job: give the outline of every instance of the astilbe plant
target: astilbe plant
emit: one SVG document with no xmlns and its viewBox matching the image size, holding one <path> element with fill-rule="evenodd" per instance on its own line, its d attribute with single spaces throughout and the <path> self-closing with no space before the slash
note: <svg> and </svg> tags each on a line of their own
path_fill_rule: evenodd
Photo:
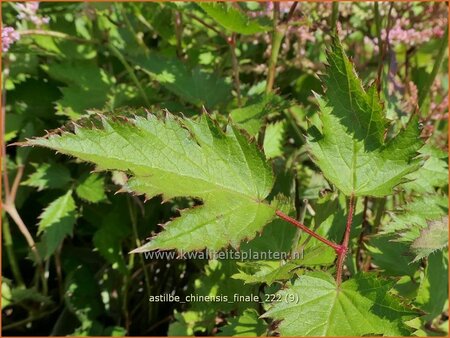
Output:
<svg viewBox="0 0 450 338">
<path fill-rule="evenodd" d="M 28 140 L 24 145 L 46 147 L 96 165 L 98 170 L 111 170 L 125 172 L 129 178 L 123 189 L 136 194 L 144 194 L 147 199 L 160 194 L 165 200 L 183 196 L 190 196 L 201 200 L 203 205 L 181 212 L 181 216 L 164 225 L 164 230 L 141 247 L 134 249 L 133 253 L 155 250 L 218 250 L 230 245 L 236 249 L 243 240 L 250 240 L 277 216 L 299 228 L 334 250 L 337 255 L 335 281 L 329 274 L 322 272 L 305 273 L 279 293 L 284 299 L 290 295 L 299 302 L 277 302 L 264 316 L 283 321 L 278 328 L 283 335 L 318 335 L 381 334 L 394 335 L 407 333 L 403 321 L 416 317 L 417 313 L 388 293 L 393 283 L 378 279 L 372 274 L 360 274 L 344 282 L 343 268 L 349 247 L 349 241 L 356 200 L 364 196 L 381 197 L 391 194 L 394 188 L 422 165 L 417 152 L 422 146 L 418 117 L 414 115 L 404 128 L 393 137 L 386 138 L 388 125 L 375 85 L 364 88 L 337 37 L 333 35 L 325 73 L 321 78 L 326 91 L 323 97 L 316 95 L 320 120 L 311 125 L 308 131 L 307 142 L 311 157 L 327 179 L 347 198 L 348 207 L 344 235 L 340 243 L 330 241 L 278 209 L 278 202 L 274 199 L 270 204 L 266 199 L 273 186 L 274 174 L 258 147 L 231 122 L 223 131 L 207 113 L 196 119 L 177 117 L 169 113 L 161 118 L 149 113 L 145 116 L 116 117 L 105 113 L 91 115 L 72 125 L 73 130 L 63 129 L 50 133 L 45 137 Z M 297 318 L 310 318 L 304 322 Z M 365 325 L 354 324 L 361 320 Z"/>
</svg>

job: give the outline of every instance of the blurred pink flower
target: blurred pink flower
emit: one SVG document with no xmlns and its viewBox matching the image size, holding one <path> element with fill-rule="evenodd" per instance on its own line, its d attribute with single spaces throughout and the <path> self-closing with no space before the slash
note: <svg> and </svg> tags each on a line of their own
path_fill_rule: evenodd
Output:
<svg viewBox="0 0 450 338">
<path fill-rule="evenodd" d="M 13 27 L 5 26 L 6 27 L 2 27 L 2 50 L 3 52 L 7 52 L 12 44 L 20 39 L 20 35 L 19 34 Z"/>
<path fill-rule="evenodd" d="M 29 21 L 33 23 L 37 26 L 42 26 L 40 25 L 45 24 L 49 23 L 50 18 L 48 17 L 43 17 L 37 14 L 37 10 L 39 9 L 39 2 L 26 2 L 24 3 L 19 3 L 16 5 L 19 12 L 17 16 L 18 19 L 23 20 Z"/>
</svg>

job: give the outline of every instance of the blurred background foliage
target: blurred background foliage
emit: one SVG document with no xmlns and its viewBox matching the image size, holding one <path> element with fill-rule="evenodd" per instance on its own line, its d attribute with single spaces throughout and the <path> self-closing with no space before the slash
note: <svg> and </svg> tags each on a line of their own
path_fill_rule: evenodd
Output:
<svg viewBox="0 0 450 338">
<path fill-rule="evenodd" d="M 160 3 L 122 3 L 104 2 L 30 3 L 2 2 L 2 48 L 4 144 L 14 143 L 74 121 L 87 112 L 108 111 L 120 115 L 135 107 L 162 114 L 164 110 L 192 117 L 206 110 L 222 124 L 230 119 L 257 140 L 272 164 L 278 180 L 271 195 L 282 194 L 294 200 L 298 217 L 303 216 L 307 225 L 318 227 L 321 234 L 340 240 L 346 205 L 313 164 L 303 146 L 306 127 L 318 119 L 312 92 L 323 92 L 318 75 L 324 68 L 327 43 L 334 24 L 360 75 L 367 84 L 377 80 L 388 118 L 393 121 L 389 133 L 394 133 L 415 113 L 420 115 L 427 144 L 421 151 L 426 156 L 424 167 L 388 198 L 359 200 L 352 243 L 355 254 L 347 259 L 348 274 L 372 270 L 397 281 L 396 292 L 427 312 L 425 316 L 410 324 L 416 335 L 443 335 L 448 333 L 447 268 L 446 240 L 431 256 L 413 261 L 430 232 L 438 227 L 445 236 L 448 181 L 447 129 L 448 125 L 447 6 L 444 2 L 386 2 L 302 3 L 284 2 L 279 4 L 250 2 L 218 5 L 174 2 Z M 117 193 L 126 178 L 117 173 L 92 172 L 93 167 L 43 149 L 9 146 L 3 149 L 2 277 L 2 311 L 3 335 L 236 335 L 264 335 L 272 332 L 274 324 L 258 318 L 266 305 L 239 303 L 232 305 L 195 303 L 189 304 L 148 302 L 148 296 L 167 293 L 211 295 L 224 294 L 270 294 L 281 287 L 277 282 L 291 277 L 274 262 L 246 262 L 186 260 L 146 260 L 143 256 L 127 254 L 183 209 L 198 202 L 182 198 L 163 203 L 160 197 L 145 202 L 141 197 Z M 315 241 L 304 241 L 305 259 L 292 263 L 297 275 L 312 267 L 332 270 L 334 255 Z M 291 247 L 280 242 L 280 231 L 290 238 L 296 236 L 289 226 L 278 226 L 247 245 L 259 249 Z"/>
</svg>

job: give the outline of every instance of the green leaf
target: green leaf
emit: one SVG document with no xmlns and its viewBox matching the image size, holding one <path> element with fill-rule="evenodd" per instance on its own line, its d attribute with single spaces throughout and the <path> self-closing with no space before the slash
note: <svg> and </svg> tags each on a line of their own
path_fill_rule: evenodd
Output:
<svg viewBox="0 0 450 338">
<path fill-rule="evenodd" d="M 11 304 L 12 296 L 11 294 L 12 290 L 8 282 L 2 281 L 1 290 L 1 306 L 2 310 L 6 307 Z"/>
<path fill-rule="evenodd" d="M 129 221 L 129 213 L 125 213 L 121 210 L 121 206 L 115 203 L 111 211 L 104 212 L 104 214 L 101 221 L 100 228 L 94 235 L 93 239 L 93 243 L 103 257 L 111 264 L 113 269 L 117 269 L 124 275 L 128 273 L 128 271 L 122 250 L 122 241 L 130 235 L 131 231 L 131 225 Z"/>
<path fill-rule="evenodd" d="M 64 188 L 71 181 L 71 177 L 70 172 L 67 167 L 61 164 L 55 163 L 44 163 L 40 165 L 34 163 L 33 165 L 36 169 L 36 171 L 28 177 L 28 179 L 23 182 L 22 181 L 22 185 L 36 187 L 39 191 L 45 189 L 57 189 Z"/>
<path fill-rule="evenodd" d="M 180 98 L 199 107 L 204 106 L 207 108 L 212 108 L 218 105 L 226 105 L 231 97 L 231 85 L 225 80 L 213 73 L 209 73 L 198 68 L 190 69 L 184 64 L 176 58 L 171 58 L 155 53 L 150 54 L 143 54 L 136 56 L 130 56 L 129 59 L 136 65 L 141 67 L 143 71 L 150 75 L 152 79 Z"/>
<path fill-rule="evenodd" d="M 258 313 L 253 309 L 245 310 L 243 314 L 235 318 L 230 319 L 228 324 L 220 328 L 220 332 L 216 336 L 265 336 L 268 328 L 264 320 L 260 319 Z"/>
<path fill-rule="evenodd" d="M 257 308 L 259 304 L 254 302 L 253 299 L 235 299 L 235 296 L 258 296 L 257 286 L 251 285 L 245 285 L 239 280 L 234 280 L 231 276 L 238 272 L 236 262 L 229 260 L 210 260 L 205 268 L 205 272 L 194 281 L 194 294 L 199 295 L 213 297 L 222 297 L 222 302 L 216 301 L 206 303 L 204 302 L 193 302 L 191 310 L 200 310 L 205 309 L 205 305 L 210 310 L 225 312 L 237 311 L 241 314 L 245 309 L 252 308 Z"/>
<path fill-rule="evenodd" d="M 384 136 L 386 132 L 387 123 L 376 89 L 373 85 L 365 91 L 338 39 L 334 36 L 328 58 L 327 74 L 322 77 L 323 83 L 326 87 L 326 101 L 316 94 L 320 109 L 321 131 L 316 126 L 309 129 L 308 142 L 313 159 L 320 168 L 327 179 L 346 195 L 383 197 L 391 194 L 394 187 L 405 181 L 405 176 L 420 167 L 420 161 L 416 159 L 417 151 L 422 145 L 417 117 L 412 117 L 406 128 L 402 130 L 392 139 L 385 140 Z"/>
<path fill-rule="evenodd" d="M 286 125 L 285 121 L 281 121 L 269 124 L 266 127 L 263 146 L 266 158 L 270 159 L 279 156 L 283 156 L 283 148 L 285 129 Z"/>
<path fill-rule="evenodd" d="M 77 119 L 88 109 L 92 109 L 96 108 L 100 109 L 104 108 L 108 100 L 108 95 L 114 83 L 114 79 L 108 75 L 105 71 L 94 64 L 90 63 L 69 64 L 65 63 L 57 64 L 54 63 L 49 66 L 47 70 L 50 76 L 66 84 L 65 87 L 60 88 L 63 95 L 62 99 L 57 101 L 57 106 L 58 114 L 67 116 L 73 119 Z"/>
<path fill-rule="evenodd" d="M 40 219 L 38 231 L 38 234 L 43 233 L 43 239 L 46 249 L 46 257 L 48 257 L 54 253 L 67 235 L 72 235 L 74 225 L 77 217 L 76 212 L 76 207 L 75 202 L 72 197 L 72 190 L 69 190 L 66 194 L 58 198 L 48 205 L 48 206 L 39 217 Z"/>
<path fill-rule="evenodd" d="M 229 31 L 245 35 L 249 35 L 257 33 L 266 32 L 272 29 L 272 27 L 269 20 L 259 19 L 260 20 L 251 19 L 242 11 L 231 4 L 227 3 L 203 2 L 197 4 L 212 18 L 220 25 Z"/>
<path fill-rule="evenodd" d="M 65 131 L 60 135 L 53 134 L 46 138 L 39 138 L 28 141 L 27 145 L 37 145 L 51 148 L 60 152 L 97 164 L 98 169 L 128 171 L 132 176 L 127 185 L 130 190 L 151 197 L 162 194 L 165 199 L 183 196 L 193 196 L 201 199 L 204 205 L 188 211 L 182 211 L 181 216 L 168 224 L 163 232 L 135 252 L 142 252 L 157 249 L 199 250 L 207 247 L 211 250 L 217 250 L 230 244 L 234 247 L 238 246 L 241 240 L 253 238 L 275 215 L 275 209 L 263 201 L 271 189 L 273 182 L 273 175 L 262 154 L 233 125 L 228 125 L 225 133 L 206 115 L 201 116 L 198 121 L 181 118 L 168 114 L 162 120 L 150 114 L 146 117 L 137 117 L 126 120 L 100 116 L 102 128 L 92 128 L 92 126 L 77 126 L 74 133 Z"/>
<path fill-rule="evenodd" d="M 51 298 L 48 296 L 42 294 L 33 287 L 34 288 L 23 289 L 25 288 L 15 288 L 11 289 L 11 295 L 10 302 L 15 303 L 20 303 L 28 301 L 30 301 L 43 304 L 51 304 L 52 302 Z"/>
<path fill-rule="evenodd" d="M 409 251 L 409 246 L 405 243 L 395 242 L 395 237 L 391 235 L 379 235 L 371 237 L 369 242 L 366 246 L 372 258 L 373 263 L 386 273 L 392 276 L 400 276 L 404 275 L 413 276 L 420 265 L 411 263 L 411 255 Z"/>
<path fill-rule="evenodd" d="M 258 97 L 255 101 L 249 102 L 246 106 L 232 110 L 230 114 L 232 121 L 242 128 L 246 130 L 250 135 L 255 136 L 260 129 L 263 123 L 263 119 L 269 114 L 278 110 L 284 109 L 285 105 L 280 97 L 275 95 L 268 95 L 264 96 Z"/>
<path fill-rule="evenodd" d="M 421 281 L 415 302 L 421 309 L 427 313 L 423 319 L 427 321 L 432 320 L 444 312 L 444 308 L 446 301 L 448 298 L 448 279 L 443 276 L 448 276 L 448 253 L 443 251 L 433 253 L 429 256 L 423 278 Z"/>
<path fill-rule="evenodd" d="M 403 185 L 404 188 L 413 190 L 419 193 L 434 193 L 436 187 L 443 187 L 448 184 L 448 154 L 427 144 L 419 151 L 424 156 L 428 157 L 420 169 L 408 175 L 407 179 L 411 181 Z"/>
<path fill-rule="evenodd" d="M 430 195 L 425 195 L 408 203 L 401 209 L 393 213 L 392 214 L 392 220 L 387 223 L 382 229 L 382 233 L 395 233 L 397 236 L 397 241 L 408 242 L 412 242 L 420 236 L 420 231 L 428 226 L 428 221 L 438 220 L 448 214 L 448 196 Z"/>
<path fill-rule="evenodd" d="M 93 272 L 88 267 L 79 265 L 68 277 L 66 283 L 64 298 L 67 306 L 70 311 L 75 314 L 82 325 L 82 329 L 87 330 L 91 328 L 94 323 L 94 320 L 105 310 L 100 296 L 100 292 L 97 281 L 95 280 Z"/>
<path fill-rule="evenodd" d="M 104 179 L 101 175 L 95 174 L 87 174 L 82 177 L 79 184 L 75 190 L 77 195 L 81 198 L 89 202 L 96 203 L 106 200 L 105 188 L 105 184 Z"/>
<path fill-rule="evenodd" d="M 413 261 L 417 261 L 423 258 L 428 256 L 434 252 L 438 250 L 442 250 L 448 246 L 448 238 L 449 234 L 448 227 L 448 215 L 438 220 L 428 222 L 428 227 L 421 230 L 418 238 L 414 240 L 411 246 L 412 251 L 417 255 Z"/>
<path fill-rule="evenodd" d="M 170 324 L 168 331 L 168 336 L 194 336 L 196 332 L 206 332 L 212 328 L 213 324 L 211 320 L 204 320 L 209 316 L 205 315 L 205 311 L 187 311 L 180 313 L 175 310 L 174 317 L 176 321 Z"/>
<path fill-rule="evenodd" d="M 374 275 L 359 275 L 342 283 L 340 287 L 336 286 L 334 279 L 326 273 L 316 272 L 301 276 L 291 285 L 277 293 L 280 298 L 263 316 L 278 320 L 282 320 L 279 326 L 280 335 L 291 336 L 350 336 L 373 335 L 388 335 L 395 336 L 408 334 L 403 323 L 415 317 L 415 313 L 403 305 L 389 293 L 393 283 L 381 280 Z"/>
<path fill-rule="evenodd" d="M 240 266 L 239 272 L 231 276 L 235 279 L 243 280 L 245 284 L 264 283 L 270 285 L 276 281 L 287 280 L 291 278 L 294 270 L 299 266 L 294 263 L 289 262 L 285 263 L 278 261 L 254 261 L 252 262 L 240 262 L 236 263 Z"/>
</svg>

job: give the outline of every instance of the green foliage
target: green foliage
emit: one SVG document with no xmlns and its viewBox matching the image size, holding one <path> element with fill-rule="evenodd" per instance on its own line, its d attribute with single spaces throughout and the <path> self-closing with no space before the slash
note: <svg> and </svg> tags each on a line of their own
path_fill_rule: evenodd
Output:
<svg viewBox="0 0 450 338">
<path fill-rule="evenodd" d="M 420 231 L 419 237 L 414 240 L 411 246 L 413 252 L 417 255 L 414 260 L 416 261 L 428 256 L 437 250 L 441 250 L 448 246 L 448 237 L 449 233 L 448 228 L 448 217 L 443 217 L 439 220 L 437 220 L 428 222 L 428 226 Z"/>
<path fill-rule="evenodd" d="M 267 328 L 267 324 L 261 319 L 260 319 L 258 314 L 254 309 L 244 310 L 244 312 L 242 315 L 236 318 L 231 319 L 229 323 L 221 328 L 221 332 L 217 336 L 262 336 L 266 335 Z"/>
<path fill-rule="evenodd" d="M 448 69 L 444 45 L 448 15 L 445 3 L 375 3 L 362 1 L 343 4 L 246 2 L 232 3 L 194 2 L 40 2 L 34 17 L 29 17 L 36 5 L 2 2 L 2 66 L 5 148 L 2 183 L 2 333 L 6 336 L 219 336 L 385 335 L 448 336 L 448 121 L 447 117 Z M 336 245 L 327 245 L 277 216 L 277 209 Z M 350 195 L 355 203 L 346 257 L 338 256 L 345 232 L 350 213 Z M 387 52 L 379 51 L 378 34 L 383 37 L 390 20 L 392 33 Z M 149 296 L 178 295 L 181 302 L 155 302 Z M 7 47 L 6 27 L 13 27 L 21 36 Z M 240 255 L 241 259 L 217 260 L 217 249 Z M 209 301 L 187 300 L 186 296 L 209 297 Z M 342 271 L 342 282 L 333 280 Z M 330 23 L 338 27 L 334 37 Z M 16 147 L 13 143 L 39 146 Z"/>
<path fill-rule="evenodd" d="M 209 73 L 198 68 L 190 69 L 177 59 L 154 54 L 144 54 L 136 56 L 130 56 L 130 60 L 136 65 L 142 68 L 143 71 L 149 74 L 154 81 L 163 86 L 171 92 L 187 102 L 200 107 L 204 105 L 208 108 L 212 108 L 218 105 L 224 105 L 230 99 L 231 86 L 228 82 L 214 74 Z"/>
<path fill-rule="evenodd" d="M 443 196 L 433 195 L 429 196 L 425 195 L 425 196 L 415 199 L 411 202 L 406 204 L 399 210 L 392 214 L 392 220 L 383 228 L 383 232 L 389 234 L 391 233 L 396 234 L 397 240 L 411 243 L 420 236 L 420 231 L 427 227 L 429 221 L 439 220 L 448 213 L 448 198 Z"/>
<path fill-rule="evenodd" d="M 240 10 L 231 4 L 226 3 L 202 2 L 197 4 L 212 18 L 220 25 L 229 31 L 241 34 L 248 35 L 259 33 L 271 30 L 272 28 L 269 20 L 253 20 L 248 17 Z"/>
<path fill-rule="evenodd" d="M 38 189 L 38 191 L 45 189 L 60 189 L 66 187 L 71 180 L 70 171 L 64 165 L 56 163 L 45 163 L 41 165 L 34 164 L 36 171 L 28 177 L 28 179 L 22 182 L 22 186 L 23 185 L 34 187 Z"/>
<path fill-rule="evenodd" d="M 93 203 L 97 203 L 106 200 L 105 189 L 105 184 L 104 179 L 102 176 L 95 174 L 88 174 L 81 178 L 80 177 L 80 181 L 75 191 L 78 196 L 79 197 L 89 202 Z"/>
<path fill-rule="evenodd" d="M 279 299 L 263 316 L 282 320 L 279 326 L 280 334 L 287 336 L 299 335 L 306 336 L 337 336 L 360 335 L 375 335 L 380 334 L 393 336 L 407 334 L 404 324 L 405 320 L 411 319 L 416 315 L 413 311 L 403 305 L 389 293 L 393 283 L 377 279 L 374 275 L 360 276 L 345 281 L 341 286 L 337 287 L 334 280 L 330 275 L 316 272 L 301 276 L 294 283 L 278 293 Z M 299 318 L 308 318 L 308 320 L 299 320 Z"/>
<path fill-rule="evenodd" d="M 268 124 L 266 127 L 263 148 L 264 146 L 264 151 L 266 158 L 270 159 L 278 156 L 282 156 L 283 152 L 283 147 L 286 124 L 283 122 L 277 122 L 272 124 Z"/>
<path fill-rule="evenodd" d="M 244 129 L 252 136 L 256 135 L 263 124 L 263 120 L 271 113 L 275 112 L 285 107 L 285 104 L 281 102 L 281 98 L 277 96 L 272 95 L 258 97 L 255 101 L 248 102 L 246 106 L 239 108 L 233 109 L 230 113 L 231 118 L 235 124 Z"/>
<path fill-rule="evenodd" d="M 92 109 L 96 108 L 100 109 L 104 108 L 108 100 L 108 95 L 114 83 L 114 79 L 107 75 L 107 73 L 96 65 L 91 63 L 80 63 L 74 64 L 63 63 L 59 64 L 52 64 L 47 71 L 51 77 L 66 84 L 68 86 L 60 88 L 63 95 L 61 99 L 56 102 L 57 112 L 59 114 L 65 115 L 72 119 L 76 120 L 88 109 Z"/>
<path fill-rule="evenodd" d="M 323 82 L 327 89 L 326 94 L 326 100 L 316 95 L 319 104 L 321 125 L 310 129 L 308 141 L 313 158 L 324 174 L 334 185 L 346 195 L 383 197 L 392 194 L 392 189 L 397 185 L 403 182 L 406 175 L 418 169 L 420 162 L 416 159 L 417 151 L 422 144 L 419 138 L 420 131 L 417 117 L 413 117 L 404 130 L 400 131 L 394 138 L 388 140 L 384 139 L 387 124 L 374 84 L 365 92 L 361 81 L 357 76 L 337 37 L 333 37 L 333 42 L 328 55 L 329 64 L 326 75 L 322 77 Z"/>
<path fill-rule="evenodd" d="M 72 234 L 74 226 L 77 216 L 76 205 L 72 195 L 72 190 L 68 190 L 67 193 L 53 201 L 48 206 L 39 217 L 40 219 L 38 233 L 42 234 L 43 242 L 45 246 L 45 256 L 48 257 L 53 254 L 63 241 L 65 237 Z"/>
<path fill-rule="evenodd" d="M 427 266 L 424 272 L 424 275 L 418 290 L 415 302 L 422 310 L 426 312 L 425 320 L 432 320 L 439 316 L 445 309 L 445 304 L 448 297 L 448 283 L 445 278 L 441 278 L 448 274 L 448 252 L 439 251 L 430 255 L 428 259 Z"/>
<path fill-rule="evenodd" d="M 161 194 L 167 199 L 182 196 L 200 197 L 205 205 L 189 211 L 182 212 L 182 216 L 171 222 L 162 233 L 134 252 L 141 252 L 156 249 L 170 249 L 195 250 L 207 247 L 212 250 L 217 250 L 230 244 L 236 248 L 242 239 L 251 239 L 274 215 L 274 209 L 263 201 L 270 191 L 273 181 L 272 174 L 262 155 L 258 151 L 237 129 L 230 125 L 225 133 L 207 116 L 203 116 L 197 121 L 177 118 L 168 113 L 163 120 L 153 115 L 120 121 L 101 115 L 102 129 L 93 129 L 87 126 L 76 127 L 75 133 L 65 132 L 60 134 L 28 141 L 28 145 L 37 145 L 51 148 L 60 152 L 97 164 L 100 169 L 129 171 L 134 174 L 127 184 L 129 190 L 151 197 Z M 110 144 L 106 149 L 104 144 Z M 241 182 L 238 186 L 235 182 Z"/>
</svg>

